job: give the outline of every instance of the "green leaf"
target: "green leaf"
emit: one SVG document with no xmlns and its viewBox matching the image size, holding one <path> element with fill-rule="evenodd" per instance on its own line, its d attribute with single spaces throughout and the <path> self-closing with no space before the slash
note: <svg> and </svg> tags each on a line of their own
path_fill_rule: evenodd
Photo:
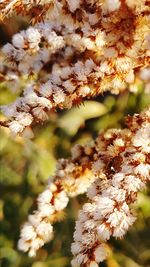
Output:
<svg viewBox="0 0 150 267">
<path fill-rule="evenodd" d="M 71 110 L 66 112 L 58 121 L 58 123 L 59 127 L 64 129 L 69 135 L 75 135 L 81 126 L 84 125 L 85 121 L 89 119 L 95 118 L 101 116 L 107 112 L 107 108 L 102 104 L 95 101 L 85 101 L 84 105 L 82 105 L 79 107 L 72 108 Z"/>
</svg>

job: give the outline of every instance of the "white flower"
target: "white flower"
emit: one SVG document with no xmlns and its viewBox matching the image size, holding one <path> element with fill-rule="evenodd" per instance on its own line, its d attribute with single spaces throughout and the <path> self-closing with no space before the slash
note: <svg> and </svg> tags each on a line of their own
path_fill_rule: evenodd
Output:
<svg viewBox="0 0 150 267">
<path fill-rule="evenodd" d="M 111 80 L 112 87 L 115 89 L 113 90 L 117 89 L 116 90 L 118 89 L 119 91 L 119 88 L 123 88 L 123 85 L 124 81 L 119 78 L 121 77 L 117 78 L 119 77 L 115 77 L 115 78 Z M 115 92 L 115 91 L 114 90 L 114 92 Z"/>
<path fill-rule="evenodd" d="M 85 81 L 87 80 L 85 67 L 82 62 L 78 61 L 75 65 L 74 67 L 74 71 L 76 75 L 78 80 Z"/>
<path fill-rule="evenodd" d="M 144 177 L 146 178 L 150 176 L 150 165 L 149 164 L 145 164 L 141 163 L 136 167 L 135 167 L 134 171 L 136 175 L 139 174 Z M 142 187 L 142 183 L 141 181 L 141 185 Z"/>
<path fill-rule="evenodd" d="M 97 227 L 97 231 L 99 238 L 101 241 L 105 241 L 109 239 L 111 234 L 111 232 L 109 228 L 103 223 L 101 224 Z"/>
<path fill-rule="evenodd" d="M 120 172 L 118 173 L 117 173 L 113 176 L 112 180 L 112 184 L 114 187 L 118 187 L 118 189 L 120 185 L 122 180 L 124 179 L 124 174 Z"/>
<path fill-rule="evenodd" d="M 33 48 L 31 49 L 35 48 L 37 49 L 41 39 L 41 35 L 38 30 L 32 27 L 31 27 L 27 29 L 26 34 L 27 39 L 29 43 L 30 48 Z"/>
<path fill-rule="evenodd" d="M 12 132 L 12 133 L 16 135 L 17 134 L 23 131 L 24 128 L 23 125 L 22 125 L 18 122 L 14 120 L 15 121 L 10 122 L 9 124 L 9 128 Z"/>
<path fill-rule="evenodd" d="M 33 113 L 35 117 L 36 117 L 40 120 L 45 121 L 48 117 L 47 113 L 43 110 L 43 107 L 38 107 L 40 106 L 36 107 L 33 109 Z"/>
<path fill-rule="evenodd" d="M 20 239 L 18 242 L 18 249 L 23 251 L 26 252 L 28 251 L 30 247 L 30 243 L 26 242 L 24 239 Z"/>
<path fill-rule="evenodd" d="M 110 223 L 111 227 L 116 227 L 118 224 L 119 226 L 119 224 L 123 219 L 125 215 L 125 213 L 121 211 L 120 211 L 115 208 L 113 212 L 114 213 L 109 214 L 108 217 L 107 221 L 105 222 Z"/>
<path fill-rule="evenodd" d="M 122 238 L 128 229 L 129 227 L 130 226 L 134 223 L 135 219 L 132 215 L 128 214 L 130 215 L 124 215 L 122 220 L 118 226 L 114 228 L 113 232 L 113 236 L 117 238 Z"/>
<path fill-rule="evenodd" d="M 113 200 L 116 200 L 117 202 L 122 201 L 124 201 L 126 196 L 126 190 L 120 189 L 116 187 L 112 186 L 111 186 L 106 189 L 102 191 L 102 196 L 107 197 L 108 197 Z"/>
<path fill-rule="evenodd" d="M 42 65 L 43 67 L 43 62 L 46 63 L 47 63 L 50 57 L 50 52 L 47 48 L 43 48 L 39 50 L 39 54 L 37 55 L 37 59 L 38 63 L 40 61 L 42 61 Z"/>
<path fill-rule="evenodd" d="M 62 89 L 58 88 L 60 87 L 55 87 L 55 91 L 53 91 L 53 99 L 56 105 L 61 103 L 64 102 L 65 98 L 65 94 Z"/>
<path fill-rule="evenodd" d="M 136 148 L 137 147 L 141 146 L 143 149 L 148 147 L 150 144 L 150 123 L 148 124 L 144 127 L 138 130 L 135 135 L 132 139 L 133 140 L 133 144 Z"/>
<path fill-rule="evenodd" d="M 79 213 L 78 217 L 79 219 L 80 224 L 82 222 L 83 223 L 89 219 L 88 214 L 88 209 L 86 212 L 82 210 L 80 210 Z M 78 226 L 78 221 L 77 224 Z"/>
<path fill-rule="evenodd" d="M 43 239 L 37 237 L 36 239 L 32 240 L 31 245 L 30 243 L 31 248 L 29 252 L 29 256 L 32 257 L 36 255 L 36 251 L 42 246 L 44 245 L 44 243 Z"/>
<path fill-rule="evenodd" d="M 144 187 L 144 184 L 140 179 L 133 175 L 129 175 L 125 177 L 124 184 L 125 182 L 124 188 L 129 192 L 134 191 L 132 192 L 136 192 L 143 187 Z"/>
<path fill-rule="evenodd" d="M 37 227 L 40 223 L 42 219 L 42 218 L 39 212 L 36 212 L 36 213 L 29 215 L 28 219 L 30 224 L 34 226 L 35 227 Z"/>
<path fill-rule="evenodd" d="M 71 266 L 73 267 L 77 267 L 78 265 L 77 259 L 75 257 L 71 262 Z"/>
<path fill-rule="evenodd" d="M 38 202 L 45 203 L 50 203 L 50 202 L 52 198 L 52 192 L 48 189 L 46 190 L 40 194 L 38 198 Z"/>
<path fill-rule="evenodd" d="M 30 249 L 29 252 L 29 257 L 35 257 L 36 255 L 36 250 L 34 249 Z"/>
<path fill-rule="evenodd" d="M 94 211 L 95 211 L 96 207 L 96 205 L 92 203 L 86 203 L 85 205 L 84 203 L 83 210 L 84 212 L 91 213 Z"/>
<path fill-rule="evenodd" d="M 118 9 L 119 9 L 119 8 L 121 4 L 120 0 L 106 0 L 105 3 L 106 1 L 106 6 L 109 12 L 112 12 Z"/>
<path fill-rule="evenodd" d="M 32 85 L 28 86 L 26 90 L 24 92 L 24 102 L 29 105 L 34 106 L 36 106 L 38 104 L 39 98 L 35 92 L 34 91 L 32 87 Z"/>
<path fill-rule="evenodd" d="M 2 51 L 4 53 L 9 57 L 10 56 L 12 56 L 15 50 L 13 46 L 11 44 L 7 43 L 7 44 L 3 46 Z"/>
<path fill-rule="evenodd" d="M 115 202 L 107 197 L 101 196 L 99 197 L 98 198 L 96 205 L 97 203 L 97 207 L 94 213 L 94 217 L 95 219 L 99 219 L 103 218 L 108 214 L 112 212 L 114 208 Z"/>
<path fill-rule="evenodd" d="M 55 209 L 54 208 L 51 204 L 43 203 L 39 202 L 38 206 L 40 214 L 40 215 L 44 217 L 44 216 L 47 217 L 54 213 Z"/>
<path fill-rule="evenodd" d="M 54 200 L 54 204 L 55 208 L 57 211 L 62 210 L 67 206 L 69 200 L 65 192 L 63 191 L 59 193 L 58 193 L 56 198 Z"/>
<path fill-rule="evenodd" d="M 45 83 L 41 85 L 40 90 L 40 94 L 44 96 L 44 97 L 48 97 L 52 95 L 52 84 L 50 80 Z"/>
<path fill-rule="evenodd" d="M 75 165 L 71 162 L 69 163 L 68 163 L 65 169 L 66 172 L 68 173 L 73 172 L 74 168 L 75 170 Z"/>
<path fill-rule="evenodd" d="M 16 119 L 21 125 L 26 126 L 30 125 L 32 122 L 33 118 L 31 114 L 23 112 L 21 112 L 17 114 Z"/>
<path fill-rule="evenodd" d="M 37 238 L 36 237 L 36 233 L 34 228 L 31 224 L 27 223 L 25 224 L 24 225 L 21 231 L 21 237 L 25 240 L 29 240 Z"/>
<path fill-rule="evenodd" d="M 81 265 L 81 264 L 86 262 L 87 261 L 87 257 L 86 254 L 81 253 L 77 255 L 76 258 L 78 264 Z"/>
<path fill-rule="evenodd" d="M 24 38 L 22 34 L 20 33 L 18 33 L 14 35 L 12 39 L 12 41 L 13 45 L 17 48 L 23 48 L 24 46 Z"/>
<path fill-rule="evenodd" d="M 96 225 L 96 224 L 95 220 L 91 219 L 86 220 L 83 224 L 83 227 L 86 229 L 94 229 Z"/>
<path fill-rule="evenodd" d="M 84 230 L 80 222 L 78 221 L 77 220 L 75 227 L 75 231 L 73 236 L 75 241 L 77 242 L 81 242 L 81 239 L 83 231 Z"/>
<path fill-rule="evenodd" d="M 99 31 L 99 32 L 96 36 L 96 41 L 95 41 L 97 46 L 99 47 L 97 48 L 101 48 L 105 45 L 106 41 L 106 36 L 105 32 Z"/>
<path fill-rule="evenodd" d="M 46 237 L 46 239 L 50 238 L 52 234 L 53 230 L 53 228 L 51 224 L 49 223 L 47 223 L 43 221 L 37 226 L 36 230 L 37 234 L 41 236 Z"/>
<path fill-rule="evenodd" d="M 82 86 L 81 88 L 80 86 L 79 93 L 79 94 L 83 96 L 83 97 L 88 95 L 90 93 L 91 89 L 89 86 Z"/>
<path fill-rule="evenodd" d="M 84 37 L 83 39 L 83 43 L 85 47 L 89 50 L 93 50 L 95 48 L 95 44 L 94 41 L 93 41 L 89 38 Z"/>
<path fill-rule="evenodd" d="M 52 104 L 50 100 L 44 97 L 39 97 L 38 100 L 38 104 L 43 107 L 46 107 L 49 111 L 52 107 Z"/>
<path fill-rule="evenodd" d="M 100 72 L 102 72 L 102 74 L 107 73 L 109 73 L 107 74 L 111 73 L 111 69 L 110 66 L 109 66 L 107 61 L 105 61 L 101 63 L 99 69 Z"/>
<path fill-rule="evenodd" d="M 48 189 L 53 193 L 57 191 L 57 187 L 51 180 L 50 178 L 48 185 Z"/>
<path fill-rule="evenodd" d="M 122 138 L 119 138 L 115 139 L 113 143 L 115 147 L 116 146 L 120 146 L 120 147 L 124 146 L 124 142 Z"/>
<path fill-rule="evenodd" d="M 43 66 L 43 62 L 41 62 L 41 57 L 39 60 L 38 58 L 34 60 L 33 64 L 33 66 L 31 62 L 31 65 L 29 61 L 28 62 L 30 66 L 30 71 L 32 72 L 33 70 L 36 74 L 37 73 L 41 70 Z"/>
<path fill-rule="evenodd" d="M 80 7 L 80 0 L 75 0 L 77 1 L 71 0 L 67 0 L 69 7 L 70 11 L 73 12 L 78 8 Z"/>
<path fill-rule="evenodd" d="M 75 86 L 73 84 L 70 80 L 67 80 L 63 82 L 63 85 L 67 91 L 67 92 L 72 93 L 73 93 L 74 89 L 75 91 Z"/>
<path fill-rule="evenodd" d="M 65 44 L 64 40 L 62 36 L 57 36 L 57 35 L 54 31 L 52 32 L 46 36 L 45 37 L 47 40 L 50 46 L 51 53 L 52 52 L 54 52 L 58 49 L 62 48 Z"/>
<path fill-rule="evenodd" d="M 7 105 L 1 106 L 1 109 L 5 115 L 6 116 L 12 118 L 10 117 L 15 117 L 17 113 L 17 109 L 16 111 L 17 105 L 20 103 L 17 101 L 9 105 Z"/>
<path fill-rule="evenodd" d="M 98 262 L 98 263 L 103 261 L 108 255 L 108 253 L 104 244 L 102 244 L 97 247 L 96 248 L 94 252 L 96 262 Z"/>
<path fill-rule="evenodd" d="M 82 246 L 80 242 L 75 242 L 71 244 L 71 251 L 73 254 L 77 254 L 81 252 L 82 250 Z"/>
</svg>

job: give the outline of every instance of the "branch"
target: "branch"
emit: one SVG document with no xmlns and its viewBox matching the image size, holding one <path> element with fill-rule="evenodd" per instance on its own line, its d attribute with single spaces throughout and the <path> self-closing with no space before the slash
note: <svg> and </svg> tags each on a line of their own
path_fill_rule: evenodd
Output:
<svg viewBox="0 0 150 267">
<path fill-rule="evenodd" d="M 30 256 L 35 255 L 37 250 L 46 242 L 52 239 L 52 225 L 59 217 L 68 202 L 68 197 L 72 197 L 87 192 L 87 195 L 91 201 L 83 206 L 83 210 L 79 214 L 79 218 L 76 224 L 74 236 L 74 242 L 72 246 L 72 251 L 74 255 L 74 259 L 72 265 L 90 266 L 91 262 L 95 262 L 95 267 L 99 262 L 104 260 L 107 255 L 105 242 L 109 239 L 111 235 L 117 238 L 121 238 L 133 223 L 135 219 L 129 205 L 135 202 L 137 196 L 137 192 L 145 187 L 146 182 L 150 179 L 150 167 L 149 163 L 150 157 L 150 108 L 139 115 L 135 115 L 126 119 L 129 128 L 121 130 L 108 130 L 100 134 L 96 140 L 85 146 L 76 145 L 72 150 L 72 155 L 70 159 L 63 159 L 59 160 L 53 180 L 42 194 L 38 197 L 38 210 L 31 216 L 29 216 L 29 221 L 23 227 L 21 231 L 21 238 L 18 245 L 20 249 L 26 252 L 29 251 Z"/>
</svg>

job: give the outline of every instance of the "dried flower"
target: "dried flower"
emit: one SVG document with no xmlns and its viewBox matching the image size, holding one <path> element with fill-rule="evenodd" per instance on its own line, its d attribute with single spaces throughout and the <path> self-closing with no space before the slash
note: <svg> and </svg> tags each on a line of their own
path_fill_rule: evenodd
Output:
<svg viewBox="0 0 150 267">
<path fill-rule="evenodd" d="M 6 44 L 2 49 L 3 54 L 2 59 L 7 59 L 5 66 L 3 68 L 3 79 L 7 81 L 10 75 L 17 75 L 18 79 L 14 79 L 14 86 L 19 86 L 19 81 L 24 76 L 30 77 L 32 74 L 32 84 L 30 78 L 26 83 L 23 96 L 15 103 L 17 112 L 10 117 L 8 122 L 3 125 L 9 127 L 14 134 L 23 134 L 26 127 L 32 127 L 33 122 L 41 122 L 47 119 L 49 110 L 65 109 L 82 102 L 85 97 L 91 98 L 108 90 L 116 94 L 128 88 L 133 91 L 133 85 L 135 78 L 136 70 L 149 65 L 149 30 L 150 20 L 149 18 L 150 10 L 148 2 L 144 0 L 140 1 L 117 0 L 93 1 L 88 0 L 84 1 L 73 1 L 69 0 L 65 1 L 30 1 L 19 0 L 15 1 L 1 1 L 0 7 L 2 18 L 15 11 L 27 15 L 32 14 L 32 21 L 38 22 L 26 30 L 16 34 L 12 39 L 12 44 Z M 32 120 L 30 125 L 23 125 L 19 122 L 18 113 L 24 114 L 24 112 L 32 114 Z M 10 107 L 9 105 L 1 108 L 6 116 Z M 12 128 L 12 121 L 17 121 Z"/>
<path fill-rule="evenodd" d="M 76 223 L 74 235 L 74 241 L 71 248 L 74 258 L 72 261 L 72 266 L 80 265 L 83 266 L 96 266 L 107 257 L 108 253 L 107 241 L 112 236 L 116 238 L 122 238 L 128 229 L 134 222 L 136 218 L 130 206 L 136 200 L 138 191 L 143 189 L 150 176 L 150 167 L 149 163 L 150 155 L 150 108 L 138 115 L 138 113 L 132 117 L 127 117 L 128 129 L 108 130 L 100 134 L 96 140 L 85 146 L 76 145 L 72 150 L 72 158 L 59 160 L 55 176 L 53 178 L 53 183 L 49 185 L 45 191 L 38 197 L 38 210 L 31 216 L 35 218 L 40 216 L 39 222 L 31 224 L 29 215 L 29 222 L 23 226 L 21 233 L 21 238 L 19 242 L 19 248 L 24 251 L 28 250 L 30 255 L 33 255 L 40 246 L 39 243 L 38 227 L 43 224 L 43 220 L 50 224 L 54 223 L 59 217 L 59 212 L 65 208 L 68 202 L 68 196 L 73 197 L 79 194 L 86 192 L 90 202 L 84 204 L 83 208 L 79 213 L 79 217 Z M 41 246 L 52 238 L 52 234 L 48 235 L 49 227 L 45 232 L 45 236 L 41 234 Z M 37 248 L 34 244 L 34 253 L 32 247 L 32 240 L 35 241 L 38 237 Z M 25 234 L 28 227 L 32 234 Z M 32 236 L 27 249 L 28 237 Z M 147 141 L 141 143 L 141 133 L 142 139 Z"/>
<path fill-rule="evenodd" d="M 9 86 L 16 90 L 22 86 L 24 87 L 23 94 L 13 103 L 2 107 L 3 112 L 9 121 L 0 122 L 2 126 L 8 127 L 14 135 L 19 134 L 25 137 L 33 137 L 32 124 L 46 121 L 50 110 L 69 109 L 74 105 L 79 105 L 86 97 L 91 98 L 107 91 L 118 94 L 124 90 L 136 91 L 138 81 L 146 83 L 146 92 L 149 87 L 150 10 L 149 1 L 141 0 L 96 0 L 49 0 L 45 1 L 31 0 L 1 0 L 0 5 L 0 20 L 2 21 L 13 13 L 30 16 L 32 25 L 28 29 L 16 34 L 12 37 L 12 42 L 3 46 L 0 56 L 0 78 Z M 85 146 L 76 145 L 72 150 L 72 156 L 68 159 L 60 159 L 55 173 L 44 192 L 40 194 L 37 200 L 37 210 L 28 217 L 28 221 L 22 228 L 18 248 L 23 251 L 28 252 L 30 256 L 35 256 L 38 249 L 53 238 L 53 223 L 63 218 L 63 211 L 67 205 L 70 198 L 86 192 L 89 202 L 84 204 L 75 226 L 74 239 L 71 249 L 74 256 L 71 266 L 95 267 L 107 257 L 109 251 L 107 243 L 111 236 L 118 238 L 122 238 L 128 229 L 134 222 L 136 218 L 130 205 L 136 201 L 138 191 L 143 189 L 150 176 L 150 107 L 140 114 L 136 114 L 132 117 L 126 117 L 127 129 L 111 129 L 100 133 L 96 140 Z"/>
</svg>

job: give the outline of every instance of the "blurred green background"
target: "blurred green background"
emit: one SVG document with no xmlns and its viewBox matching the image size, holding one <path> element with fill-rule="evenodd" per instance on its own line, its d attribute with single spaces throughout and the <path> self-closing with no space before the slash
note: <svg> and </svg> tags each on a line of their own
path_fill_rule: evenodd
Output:
<svg viewBox="0 0 150 267">
<path fill-rule="evenodd" d="M 131 93 L 125 92 L 118 96 L 115 96 L 107 93 L 102 97 L 98 97 L 90 101 L 86 101 L 79 107 L 75 107 L 68 111 L 62 111 L 57 113 L 51 113 L 49 120 L 41 126 L 37 125 L 34 129 L 35 137 L 31 140 L 24 139 L 19 137 L 15 138 L 11 136 L 8 130 L 3 128 L 0 131 L 0 237 L 0 267 L 69 267 L 72 256 L 70 252 L 70 247 L 72 240 L 74 225 L 78 211 L 86 200 L 86 196 L 80 196 L 71 200 L 66 211 L 66 217 L 64 221 L 60 222 L 55 225 L 55 238 L 51 243 L 47 244 L 40 250 L 35 258 L 31 258 L 17 250 L 17 242 L 19 238 L 20 227 L 27 218 L 28 214 L 32 212 L 36 205 L 36 197 L 45 187 L 48 177 L 54 173 L 57 159 L 63 157 L 68 157 L 73 144 L 77 143 L 84 144 L 90 141 L 92 137 L 96 137 L 101 129 L 114 128 L 123 126 L 123 117 L 127 114 L 132 114 L 140 111 L 150 104 L 150 95 L 144 93 L 144 86 L 141 84 L 137 84 L 137 93 Z M 134 225 L 123 240 L 110 240 L 110 256 L 105 263 L 101 263 L 100 267 L 150 267 L 150 191 L 148 186 L 147 189 L 139 194 L 138 200 L 135 206 L 138 218 Z M 1 45 L 10 40 L 13 33 L 27 26 L 27 21 L 19 18 L 12 18 L 5 24 L 1 25 L 0 29 L 1 39 Z M 17 91 L 15 94 L 2 83 L 0 85 L 0 105 L 6 104 L 14 100 L 17 95 Z"/>
</svg>

